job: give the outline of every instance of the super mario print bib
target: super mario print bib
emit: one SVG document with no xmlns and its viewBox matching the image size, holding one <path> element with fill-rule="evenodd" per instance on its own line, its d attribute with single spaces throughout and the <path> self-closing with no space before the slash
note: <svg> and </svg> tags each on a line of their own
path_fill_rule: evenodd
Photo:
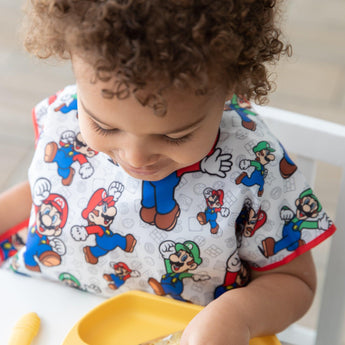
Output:
<svg viewBox="0 0 345 345">
<path fill-rule="evenodd" d="M 313 247 L 333 233 L 335 229 L 318 200 L 281 144 L 270 132 L 259 116 L 253 112 L 248 103 L 236 97 L 226 104 L 218 138 L 214 147 L 204 159 L 194 165 L 175 172 L 160 181 L 150 182 L 133 178 L 107 156 L 88 147 L 80 134 L 75 86 L 69 86 L 57 95 L 41 102 L 33 112 L 37 141 L 36 151 L 29 172 L 33 201 L 27 243 L 12 260 L 11 265 L 16 271 L 33 276 L 44 277 L 84 290 L 109 297 L 128 290 L 141 290 L 203 305 L 228 290 L 246 285 L 250 280 L 249 269 L 266 270 L 284 264 Z"/>
</svg>

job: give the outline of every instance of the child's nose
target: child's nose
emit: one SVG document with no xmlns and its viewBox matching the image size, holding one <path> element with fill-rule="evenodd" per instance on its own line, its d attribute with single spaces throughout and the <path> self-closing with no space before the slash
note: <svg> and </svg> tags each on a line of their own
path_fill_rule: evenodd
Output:
<svg viewBox="0 0 345 345">
<path fill-rule="evenodd" d="M 121 148 L 119 153 L 120 159 L 135 168 L 141 168 L 146 166 L 151 165 L 157 162 L 159 156 L 154 148 L 147 140 L 139 138 L 131 138 L 128 140 L 126 140 L 126 144 Z"/>
</svg>

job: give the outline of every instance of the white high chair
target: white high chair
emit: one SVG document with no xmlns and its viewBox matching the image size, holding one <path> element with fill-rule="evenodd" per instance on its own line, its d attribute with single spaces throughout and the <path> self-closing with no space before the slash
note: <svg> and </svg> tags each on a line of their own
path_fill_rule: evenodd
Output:
<svg viewBox="0 0 345 345">
<path fill-rule="evenodd" d="M 318 313 L 318 320 L 317 329 L 313 330 L 294 324 L 282 333 L 278 334 L 278 338 L 284 343 L 296 345 L 340 345 L 343 328 L 345 324 L 345 257 L 344 253 L 345 245 L 345 126 L 303 115 L 270 107 L 264 107 L 254 106 L 261 114 L 272 131 L 281 141 L 288 152 L 294 155 L 296 163 L 312 186 L 316 173 L 316 162 L 320 161 L 341 167 L 342 172 L 340 189 L 334 222 L 337 227 L 337 231 L 331 238 L 331 242 L 324 284 L 321 293 L 321 303 Z"/>
</svg>

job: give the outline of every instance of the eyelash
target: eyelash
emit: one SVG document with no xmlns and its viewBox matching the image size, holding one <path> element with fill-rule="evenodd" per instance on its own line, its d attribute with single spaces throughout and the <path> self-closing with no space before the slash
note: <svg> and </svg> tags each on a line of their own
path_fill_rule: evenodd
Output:
<svg viewBox="0 0 345 345">
<path fill-rule="evenodd" d="M 99 134 L 103 136 L 107 136 L 114 133 L 118 131 L 117 129 L 106 130 L 99 126 L 96 122 L 92 121 L 90 121 L 93 128 L 97 134 Z"/>
<path fill-rule="evenodd" d="M 180 145 L 190 140 L 193 135 L 193 133 L 190 133 L 182 137 L 178 138 L 173 138 L 166 136 L 164 136 L 165 141 L 171 144 L 176 145 Z"/>
<path fill-rule="evenodd" d="M 168 143 L 171 144 L 176 145 L 180 145 L 190 140 L 193 135 L 193 133 L 191 133 L 179 138 L 173 138 L 163 135 L 164 140 Z M 96 133 L 101 135 L 103 136 L 107 136 L 115 133 L 119 130 L 117 129 L 106 130 L 99 126 L 96 122 L 92 121 L 91 120 L 91 124 Z"/>
</svg>

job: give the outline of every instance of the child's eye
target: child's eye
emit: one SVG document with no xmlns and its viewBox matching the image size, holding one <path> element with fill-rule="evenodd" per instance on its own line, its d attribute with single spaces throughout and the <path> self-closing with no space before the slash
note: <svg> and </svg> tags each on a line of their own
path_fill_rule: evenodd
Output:
<svg viewBox="0 0 345 345">
<path fill-rule="evenodd" d="M 182 144 L 190 140 L 193 134 L 193 132 L 191 132 L 186 135 L 179 138 L 172 138 L 168 136 L 164 135 L 164 140 L 165 140 L 169 143 L 173 144 L 178 145 Z"/>
<path fill-rule="evenodd" d="M 91 125 L 92 126 L 94 131 L 98 134 L 105 136 L 116 133 L 119 130 L 117 129 L 105 129 L 99 126 L 96 122 L 92 121 L 90 121 Z"/>
</svg>

